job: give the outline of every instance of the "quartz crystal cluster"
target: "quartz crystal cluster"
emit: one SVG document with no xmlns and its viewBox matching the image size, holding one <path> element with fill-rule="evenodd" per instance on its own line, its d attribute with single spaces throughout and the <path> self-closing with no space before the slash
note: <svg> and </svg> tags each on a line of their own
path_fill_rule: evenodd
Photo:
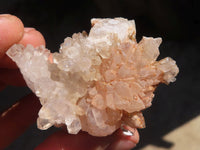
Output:
<svg viewBox="0 0 200 150">
<path fill-rule="evenodd" d="M 94 136 L 105 136 L 111 134 L 123 124 L 137 128 L 141 128 L 145 127 L 144 119 L 141 111 L 150 106 L 154 95 L 154 91 L 159 83 L 169 83 L 175 81 L 175 77 L 179 71 L 175 61 L 168 57 L 156 62 L 156 60 L 159 55 L 159 50 L 158 48 L 161 43 L 161 38 L 143 37 L 141 41 L 137 43 L 135 38 L 136 32 L 134 20 L 129 20 L 122 18 L 116 18 L 112 19 L 91 19 L 92 27 L 89 33 L 84 32 L 75 34 L 71 37 L 67 37 L 61 45 L 59 52 L 52 53 L 43 46 L 35 48 L 30 45 L 26 47 L 17 44 L 12 46 L 6 53 L 19 67 L 27 84 L 35 94 L 39 97 L 42 107 L 39 112 L 39 116 L 37 120 L 37 124 L 39 129 L 45 130 L 52 126 L 66 125 L 69 133 L 76 134 L 81 130 L 85 131 Z"/>
</svg>

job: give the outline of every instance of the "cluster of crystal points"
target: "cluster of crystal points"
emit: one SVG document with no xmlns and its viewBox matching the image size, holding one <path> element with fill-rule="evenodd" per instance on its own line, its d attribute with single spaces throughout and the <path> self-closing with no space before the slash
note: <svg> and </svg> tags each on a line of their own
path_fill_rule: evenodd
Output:
<svg viewBox="0 0 200 150">
<path fill-rule="evenodd" d="M 81 130 L 86 131 L 90 134 L 96 136 L 105 136 L 111 134 L 123 124 L 126 124 L 132 127 L 141 128 L 145 127 L 143 115 L 141 111 L 150 106 L 154 95 L 153 93 L 156 87 L 160 82 L 167 83 L 175 81 L 175 77 L 179 71 L 174 60 L 167 58 L 157 61 L 156 60 L 159 55 L 159 46 L 161 42 L 161 38 L 152 38 L 144 37 L 138 44 L 135 38 L 136 32 L 134 20 L 129 21 L 122 18 L 116 18 L 114 19 L 91 19 L 92 27 L 88 36 L 85 32 L 72 35 L 72 38 L 68 37 L 65 39 L 58 53 L 52 53 L 43 46 L 36 48 L 30 45 L 26 47 L 19 45 L 14 45 L 8 50 L 7 54 L 19 67 L 27 84 L 31 89 L 40 99 L 42 106 L 39 112 L 39 116 L 37 122 L 39 128 L 44 130 L 54 125 L 58 126 L 65 124 L 69 133 L 76 134 Z"/>
</svg>

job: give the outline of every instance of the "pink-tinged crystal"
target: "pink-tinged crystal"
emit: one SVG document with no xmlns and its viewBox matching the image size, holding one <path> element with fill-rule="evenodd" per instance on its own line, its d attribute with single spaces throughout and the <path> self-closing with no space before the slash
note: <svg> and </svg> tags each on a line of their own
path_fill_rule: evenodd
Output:
<svg viewBox="0 0 200 150">
<path fill-rule="evenodd" d="M 72 38 L 68 37 L 64 40 L 58 53 L 51 53 L 43 46 L 36 48 L 30 45 L 24 47 L 21 45 L 14 45 L 8 50 L 7 55 L 15 61 L 22 73 L 27 84 L 31 89 L 39 98 L 42 105 L 37 122 L 38 128 L 45 130 L 54 125 L 58 126 L 64 124 L 66 125 L 69 133 L 76 134 L 82 129 L 92 135 L 97 136 L 105 136 L 111 134 L 123 124 L 138 128 L 145 128 L 145 123 L 141 111 L 149 107 L 154 96 L 153 92 L 159 83 L 164 83 L 175 82 L 175 77 L 179 71 L 174 60 L 167 58 L 157 61 L 156 60 L 159 55 L 159 50 L 158 48 L 161 43 L 161 38 L 153 38 L 143 37 L 141 41 L 137 43 L 135 37 L 136 33 L 134 20 L 129 21 L 122 18 L 117 18 L 113 19 L 92 19 L 92 27 L 88 36 L 85 32 L 72 35 Z"/>
</svg>

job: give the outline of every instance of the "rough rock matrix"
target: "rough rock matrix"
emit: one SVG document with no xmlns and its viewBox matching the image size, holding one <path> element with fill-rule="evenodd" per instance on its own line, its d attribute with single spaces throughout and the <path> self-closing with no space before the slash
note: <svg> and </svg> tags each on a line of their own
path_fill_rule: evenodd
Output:
<svg viewBox="0 0 200 150">
<path fill-rule="evenodd" d="M 59 53 L 52 53 L 43 46 L 35 48 L 29 44 L 27 47 L 20 45 L 14 45 L 7 51 L 7 55 L 15 61 L 22 73 L 27 84 L 31 89 L 40 99 L 42 106 L 39 112 L 39 116 L 37 122 L 38 128 L 45 130 L 54 125 L 58 126 L 65 124 L 69 133 L 76 134 L 81 130 L 86 131 L 90 134 L 96 136 L 105 136 L 111 134 L 123 124 L 126 124 L 132 127 L 141 128 L 145 127 L 144 119 L 141 111 L 150 106 L 154 96 L 153 92 L 159 83 L 169 83 L 175 81 L 175 77 L 179 71 L 175 61 L 168 57 L 156 62 L 156 60 L 159 55 L 159 50 L 158 48 L 161 43 L 161 38 L 143 37 L 141 41 L 137 43 L 135 38 L 136 32 L 134 20 L 130 20 L 119 18 L 113 19 L 91 19 L 92 27 L 88 36 L 86 32 L 73 34 L 72 38 L 67 37 L 61 45 Z"/>
</svg>

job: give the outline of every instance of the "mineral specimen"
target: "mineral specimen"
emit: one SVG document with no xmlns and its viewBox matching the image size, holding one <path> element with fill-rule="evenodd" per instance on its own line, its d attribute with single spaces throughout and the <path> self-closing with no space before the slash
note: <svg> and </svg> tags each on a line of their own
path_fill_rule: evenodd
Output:
<svg viewBox="0 0 200 150">
<path fill-rule="evenodd" d="M 27 84 L 35 94 L 39 97 L 42 107 L 39 112 L 39 116 L 37 122 L 38 128 L 45 130 L 54 125 L 58 126 L 65 124 L 69 133 L 76 134 L 81 130 L 86 131 L 90 134 L 96 136 L 105 136 L 111 134 L 123 124 L 126 124 L 132 127 L 141 128 L 145 127 L 144 119 L 141 111 L 150 106 L 154 95 L 153 93 L 157 85 L 161 82 L 168 84 L 175 81 L 175 77 L 179 71 L 174 60 L 167 58 L 157 61 L 156 60 L 159 55 L 159 46 L 161 42 L 161 38 L 143 37 L 141 41 L 137 43 L 135 38 L 136 32 L 134 20 L 129 21 L 122 18 L 116 18 L 114 19 L 91 19 L 92 27 L 89 35 L 85 32 L 73 34 L 72 38 L 67 37 L 61 45 L 59 52 L 52 53 L 43 46 L 35 48 L 30 45 L 26 47 L 17 44 L 12 46 L 7 52 L 7 55 L 17 64 L 21 71 Z"/>
</svg>

